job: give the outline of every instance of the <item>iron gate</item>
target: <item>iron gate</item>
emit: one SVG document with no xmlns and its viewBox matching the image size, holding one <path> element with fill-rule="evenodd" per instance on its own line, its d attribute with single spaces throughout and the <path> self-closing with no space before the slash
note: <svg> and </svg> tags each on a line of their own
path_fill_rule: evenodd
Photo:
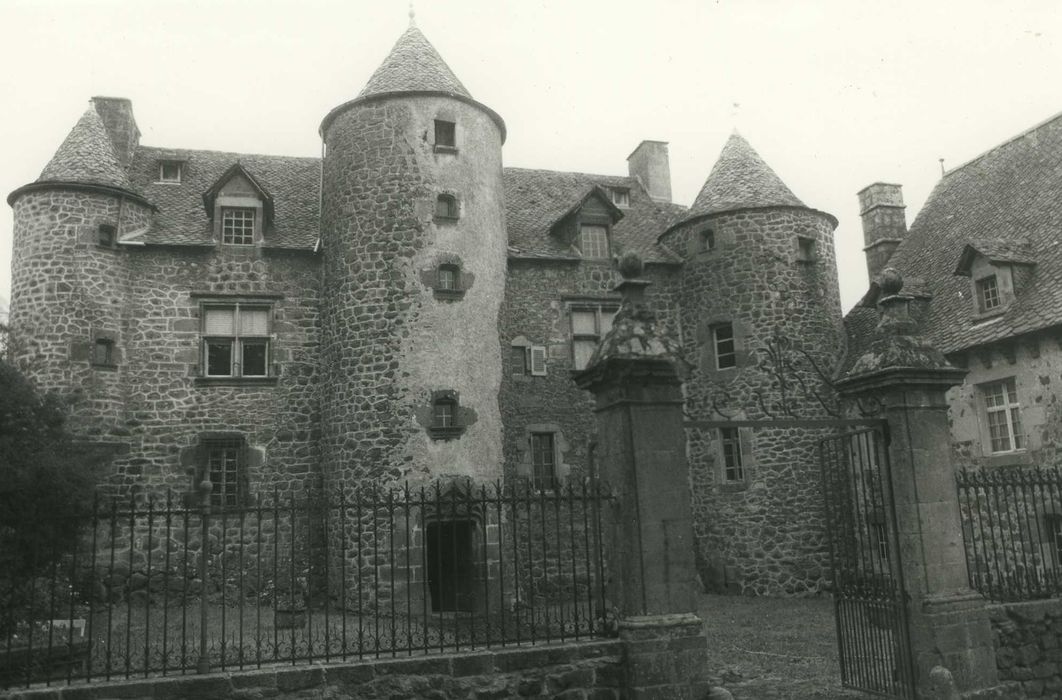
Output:
<svg viewBox="0 0 1062 700">
<path fill-rule="evenodd" d="M 915 698 L 914 678 L 909 639 L 907 599 L 898 551 L 896 522 L 889 465 L 882 426 L 849 430 L 819 442 L 826 522 L 830 549 L 840 664 L 843 686 L 892 698 Z"/>
</svg>

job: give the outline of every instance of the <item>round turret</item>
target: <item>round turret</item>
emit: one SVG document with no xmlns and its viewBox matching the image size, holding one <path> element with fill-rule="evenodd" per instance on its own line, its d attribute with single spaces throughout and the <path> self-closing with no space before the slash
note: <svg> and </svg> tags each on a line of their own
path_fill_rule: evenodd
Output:
<svg viewBox="0 0 1062 700">
<path fill-rule="evenodd" d="M 120 422 L 122 401 L 121 371 L 122 329 L 119 324 L 126 270 L 117 243 L 123 234 L 145 225 L 151 214 L 150 204 L 134 191 L 101 114 L 99 101 L 113 98 L 95 98 L 36 181 L 14 190 L 7 199 L 14 212 L 11 325 L 13 358 L 44 389 L 62 392 L 71 400 L 71 427 L 81 434 L 98 433 Z"/>
<path fill-rule="evenodd" d="M 500 477 L 502 431 L 497 397 L 501 380 L 501 358 L 496 322 L 504 290 L 506 252 L 501 153 L 505 125 L 495 113 L 473 99 L 419 31 L 410 26 L 358 97 L 330 112 L 320 128 L 325 147 L 322 195 L 323 306 L 322 311 L 322 463 L 326 481 L 352 483 L 364 480 L 415 480 L 458 475 L 491 480 Z"/>
<path fill-rule="evenodd" d="M 717 589 L 764 594 L 793 594 L 817 590 L 825 581 L 827 551 L 820 504 L 816 433 L 797 421 L 829 419 L 833 392 L 823 379 L 840 353 L 843 337 L 833 234 L 837 222 L 832 216 L 805 206 L 740 135 L 733 135 L 687 215 L 662 235 L 659 242 L 685 259 L 679 290 L 686 356 L 697 366 L 686 385 L 687 414 L 711 426 L 689 430 L 689 449 L 701 558 L 706 564 L 702 577 Z"/>
</svg>

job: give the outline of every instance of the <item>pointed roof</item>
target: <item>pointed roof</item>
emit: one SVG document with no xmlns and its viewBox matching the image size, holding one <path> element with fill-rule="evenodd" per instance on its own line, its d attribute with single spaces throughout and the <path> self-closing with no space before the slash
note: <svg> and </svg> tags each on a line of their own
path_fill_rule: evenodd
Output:
<svg viewBox="0 0 1062 700">
<path fill-rule="evenodd" d="M 735 131 L 730 137 L 688 213 L 687 219 L 731 210 L 775 206 L 805 206 L 741 135 Z"/>
<path fill-rule="evenodd" d="M 132 191 L 132 186 L 120 162 L 102 119 L 93 106 L 89 106 L 42 172 L 37 182 L 54 182 L 77 183 L 108 186 Z"/>
<path fill-rule="evenodd" d="M 365 87 L 359 94 L 359 98 L 380 94 L 398 92 L 445 92 L 471 98 L 470 94 L 454 74 L 436 50 L 417 27 L 411 25 L 397 41 L 388 56 L 372 75 Z"/>
</svg>

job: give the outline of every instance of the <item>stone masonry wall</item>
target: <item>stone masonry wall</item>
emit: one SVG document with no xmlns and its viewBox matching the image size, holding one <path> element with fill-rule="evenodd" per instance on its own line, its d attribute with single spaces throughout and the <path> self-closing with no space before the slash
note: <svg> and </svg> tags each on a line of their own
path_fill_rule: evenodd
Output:
<svg viewBox="0 0 1062 700">
<path fill-rule="evenodd" d="M 834 398 L 815 367 L 828 374 L 841 348 L 841 316 L 833 238 L 834 222 L 821 212 L 796 208 L 732 211 L 685 224 L 664 235 L 661 242 L 687 259 L 677 291 L 685 353 L 696 365 L 686 385 L 686 413 L 698 425 L 688 431 L 695 533 L 702 579 L 711 588 L 761 595 L 814 594 L 826 581 L 828 562 L 820 490 L 816 431 L 792 424 L 796 420 L 836 418 L 814 395 L 818 394 L 829 406 Z M 733 323 L 737 354 L 737 368 L 716 369 L 712 327 L 721 322 Z M 738 428 L 743 460 L 743 478 L 726 481 L 719 428 Z M 814 260 L 801 261 L 798 236 L 814 241 Z M 700 237 L 705 228 L 713 230 L 715 246 L 707 250 Z"/>
<path fill-rule="evenodd" d="M 197 700 L 202 698 L 251 700 L 264 697 L 292 699 L 329 697 L 339 700 L 368 700 L 372 698 L 424 698 L 434 700 L 478 700 L 484 698 L 526 698 L 534 700 L 615 700 L 621 697 L 625 674 L 621 663 L 622 647 L 619 641 L 610 641 L 440 655 L 420 658 L 385 659 L 346 664 L 270 668 L 238 672 L 39 689 L 11 693 L 11 700 L 97 700 L 120 697 L 132 700 L 162 698 Z"/>
<path fill-rule="evenodd" d="M 573 303 L 619 305 L 620 297 L 612 291 L 618 279 L 611 262 L 578 261 L 510 260 L 504 303 L 501 310 L 499 341 L 505 364 L 500 399 L 504 428 L 505 475 L 525 478 L 531 475 L 530 432 L 554 432 L 559 455 L 558 474 L 561 478 L 587 475 L 590 461 L 589 448 L 596 434 L 592 395 L 576 386 L 572 379 L 570 307 Z M 651 264 L 645 275 L 655 283 L 646 288 L 649 303 L 667 318 L 671 310 L 671 268 Z M 546 376 L 530 376 L 512 349 L 512 341 L 518 338 L 547 348 Z"/>
<path fill-rule="evenodd" d="M 1020 683 L 1023 697 L 1059 697 L 1062 693 L 1062 600 L 1045 600 L 992 605 L 988 606 L 996 652 L 996 660 L 1000 680 Z"/>
</svg>

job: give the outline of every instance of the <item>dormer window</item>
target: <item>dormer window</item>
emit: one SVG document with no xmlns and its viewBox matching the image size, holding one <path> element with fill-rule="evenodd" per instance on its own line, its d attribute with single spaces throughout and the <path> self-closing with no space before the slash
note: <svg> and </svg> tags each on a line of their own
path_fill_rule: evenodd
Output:
<svg viewBox="0 0 1062 700">
<path fill-rule="evenodd" d="M 583 224 L 580 228 L 579 246 L 581 253 L 584 258 L 590 258 L 607 259 L 609 255 L 608 229 L 607 226 Z"/>
<path fill-rule="evenodd" d="M 626 208 L 630 207 L 630 192 L 628 188 L 614 187 L 616 188 L 611 188 L 611 194 L 613 203 L 617 206 L 622 208 Z"/>
<path fill-rule="evenodd" d="M 183 163 L 180 161 L 164 160 L 159 162 L 159 170 L 158 183 L 179 184 L 182 178 Z"/>
<path fill-rule="evenodd" d="M 255 218 L 256 210 L 251 208 L 234 208 L 222 207 L 222 243 L 230 245 L 254 245 Z"/>
<path fill-rule="evenodd" d="M 999 308 L 1002 304 L 998 283 L 996 275 L 991 275 L 976 281 L 977 297 L 980 311 L 983 313 Z"/>
<path fill-rule="evenodd" d="M 437 119 L 434 121 L 435 127 L 435 150 L 451 151 L 455 151 L 457 147 L 456 140 L 456 122 Z"/>
</svg>

